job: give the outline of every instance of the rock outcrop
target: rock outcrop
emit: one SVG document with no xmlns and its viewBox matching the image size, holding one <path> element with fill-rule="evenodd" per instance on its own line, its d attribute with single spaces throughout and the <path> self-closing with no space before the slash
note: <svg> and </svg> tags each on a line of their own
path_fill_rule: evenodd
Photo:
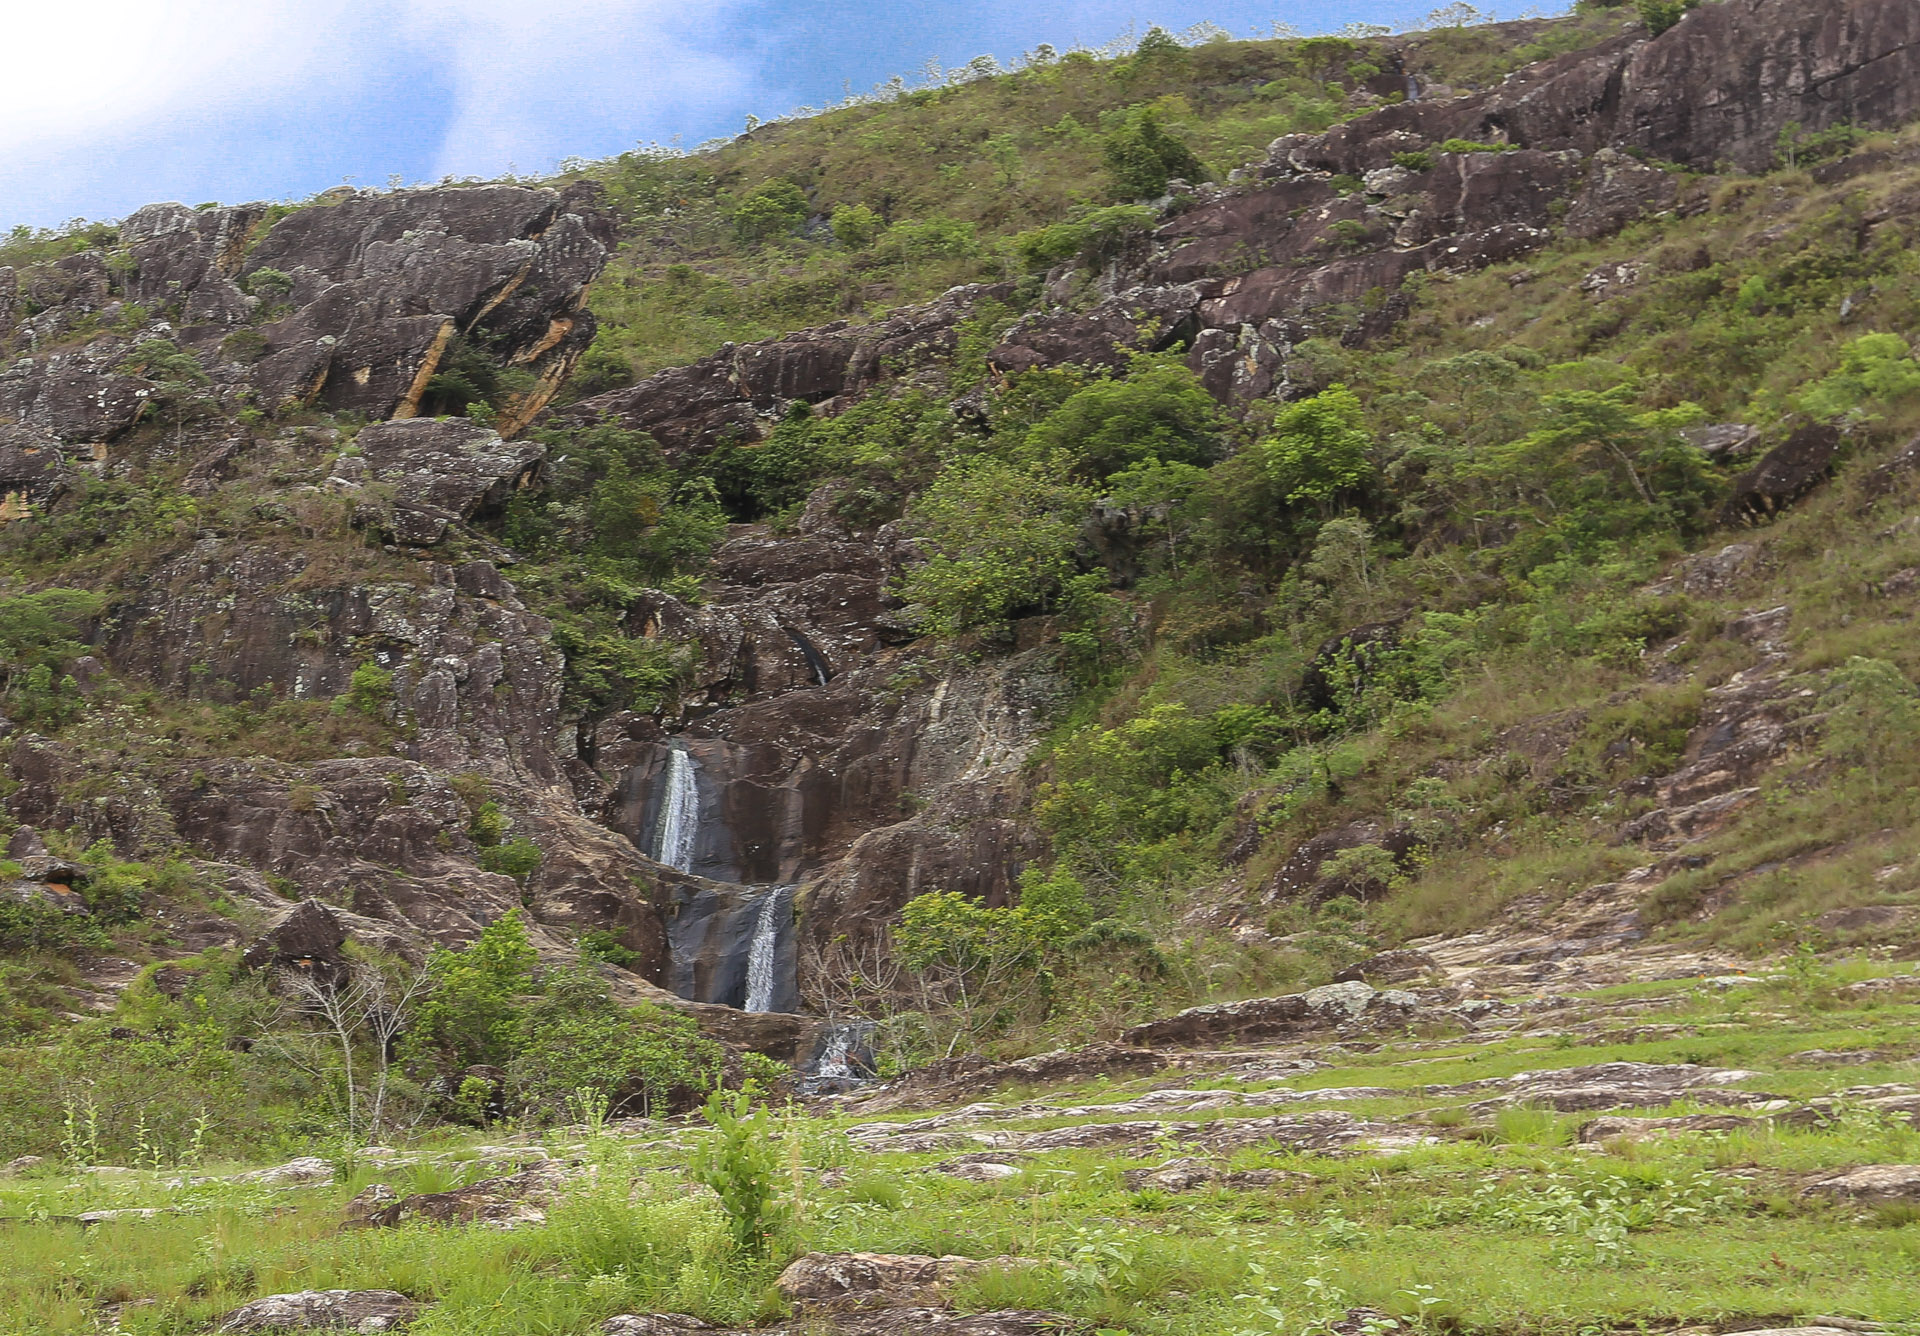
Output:
<svg viewBox="0 0 1920 1336">
<path fill-rule="evenodd" d="M 0 346 L 22 356 L 0 375 L 0 415 L 87 451 L 111 443 L 169 394 L 135 352 L 145 340 L 164 339 L 190 351 L 203 368 L 206 392 L 228 409 L 316 404 L 377 419 L 416 416 L 457 340 L 469 340 L 495 363 L 529 372 L 531 385 L 502 413 L 500 428 L 510 437 L 544 408 L 594 334 L 594 320 L 583 304 L 587 286 L 603 266 L 614 237 L 589 185 L 563 193 L 510 185 L 383 192 L 344 191 L 286 214 L 259 204 L 196 210 L 176 204 L 148 205 L 121 223 L 115 257 L 93 250 L 25 269 L 0 291 Z M 36 351 L 89 321 L 122 330 L 70 350 Z"/>
<path fill-rule="evenodd" d="M 1124 1043 L 1148 1047 L 1281 1038 L 1316 1032 L 1325 1033 L 1404 1025 L 1418 1013 L 1421 1004 L 1413 994 L 1396 990 L 1378 991 L 1362 981 L 1331 984 L 1301 994 L 1203 1006 L 1129 1028 L 1122 1036 Z"/>
<path fill-rule="evenodd" d="M 241 1333 L 295 1330 L 340 1330 L 371 1333 L 400 1330 L 420 1307 L 399 1292 L 380 1290 L 359 1291 L 327 1290 L 272 1295 L 254 1301 L 224 1316 L 216 1330 L 223 1333 Z"/>
</svg>

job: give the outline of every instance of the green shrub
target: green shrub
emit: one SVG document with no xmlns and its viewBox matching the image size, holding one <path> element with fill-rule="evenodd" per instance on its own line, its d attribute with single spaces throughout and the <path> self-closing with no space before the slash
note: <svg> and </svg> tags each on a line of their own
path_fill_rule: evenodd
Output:
<svg viewBox="0 0 1920 1336">
<path fill-rule="evenodd" d="M 1803 391 L 1796 402 L 1801 411 L 1816 419 L 1854 418 L 1873 419 L 1888 407 L 1920 395 L 1920 365 L 1905 339 L 1892 333 L 1871 333 L 1852 340 L 1843 350 L 1840 368 Z"/>
<path fill-rule="evenodd" d="M 1658 36 L 1675 26 L 1685 14 L 1699 4 L 1701 0 L 1636 0 L 1636 8 L 1641 20 L 1651 35 Z"/>
<path fill-rule="evenodd" d="M 351 676 L 348 690 L 335 700 L 332 707 L 335 714 L 344 714 L 352 711 L 373 719 L 384 718 L 393 696 L 393 673 L 371 659 L 357 666 Z"/>
<path fill-rule="evenodd" d="M 437 949 L 427 962 L 431 987 L 404 1041 L 403 1051 L 410 1056 L 430 1058 L 445 1071 L 478 1064 L 504 1066 L 518 1054 L 524 1031 L 516 1000 L 535 991 L 536 954 L 528 941 L 521 912 L 515 909 L 484 928 L 476 941 L 458 950 Z"/>
<path fill-rule="evenodd" d="M 1410 172 L 1424 172 L 1430 170 L 1433 165 L 1431 152 L 1422 150 L 1395 152 L 1390 156 L 1394 165 Z"/>
<path fill-rule="evenodd" d="M 702 1037 L 693 1018 L 656 1006 L 622 1007 L 612 1001 L 606 984 L 588 963 L 574 969 L 555 971 L 542 981 L 541 995 L 524 1006 L 515 1056 L 507 1071 L 524 1106 L 547 1118 L 562 1118 L 583 1090 L 604 1101 L 610 1116 L 663 1114 L 713 1088 L 725 1055 L 719 1045 Z"/>
<path fill-rule="evenodd" d="M 1095 484 L 1123 470 L 1150 461 L 1199 465 L 1211 462 L 1220 449 L 1225 424 L 1217 404 L 1184 365 L 1170 359 L 1145 358 L 1124 378 L 1096 380 L 1075 392 L 1027 432 L 1024 447 L 1027 455 L 1064 465 L 1073 476 Z"/>
<path fill-rule="evenodd" d="M 1338 496 L 1361 486 L 1374 472 L 1369 457 L 1372 443 L 1361 402 L 1345 385 L 1336 383 L 1321 393 L 1285 406 L 1275 418 L 1273 434 L 1260 444 L 1267 470 L 1288 502 L 1312 501 L 1325 507 Z"/>
<path fill-rule="evenodd" d="M 1046 609 L 1073 572 L 1075 546 L 1091 497 L 1085 489 L 1040 466 L 1024 468 L 984 455 L 954 462 L 912 505 L 909 524 L 936 549 L 927 561 L 910 569 L 898 582 L 897 593 L 910 604 L 917 625 L 929 634 L 952 636 L 971 630 L 997 630 L 1014 616 Z"/>
<path fill-rule="evenodd" d="M 830 221 L 834 237 L 843 246 L 850 250 L 861 250 L 871 245 L 884 229 L 885 224 L 880 215 L 865 205 L 842 205 L 833 211 Z"/>
<path fill-rule="evenodd" d="M 1102 143 L 1103 159 L 1115 194 L 1122 198 L 1139 199 L 1156 197 L 1165 193 L 1168 181 L 1177 177 L 1193 182 L 1204 178 L 1205 169 L 1191 148 L 1162 125 L 1159 112 L 1149 107 L 1136 107 L 1109 117 Z"/>
<path fill-rule="evenodd" d="M 766 1109 L 751 1110 L 751 1100 L 745 1093 L 716 1090 L 710 1094 L 702 1112 L 713 1130 L 692 1155 L 690 1166 L 693 1177 L 718 1195 L 736 1249 L 747 1257 L 765 1256 L 791 1221 L 791 1208 L 778 1198 L 778 1183 L 783 1164 Z"/>
<path fill-rule="evenodd" d="M 517 837 L 506 843 L 480 849 L 477 862 L 485 871 L 512 877 L 515 881 L 525 882 L 540 867 L 543 856 L 538 846 L 526 837 Z"/>
<path fill-rule="evenodd" d="M 805 192 L 791 180 L 775 179 L 763 183 L 743 198 L 733 211 L 732 224 L 736 237 L 743 243 L 754 244 L 789 235 L 805 221 L 809 208 Z"/>
</svg>

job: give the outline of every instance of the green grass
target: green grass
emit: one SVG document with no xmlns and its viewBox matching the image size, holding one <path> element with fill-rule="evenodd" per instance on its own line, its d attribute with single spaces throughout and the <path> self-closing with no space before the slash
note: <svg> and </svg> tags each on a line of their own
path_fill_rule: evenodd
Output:
<svg viewBox="0 0 1920 1336">
<path fill-rule="evenodd" d="M 1920 1129 L 1854 1112 L 1829 1123 L 1685 1135 L 1598 1150 L 1571 1145 L 1582 1116 L 1513 1109 L 1463 1120 L 1444 1113 L 1460 1101 L 1412 1096 L 1343 1106 L 1362 1117 L 1407 1119 L 1428 1111 L 1436 1142 L 1388 1156 L 1281 1153 L 1257 1146 L 1234 1152 L 1223 1167 L 1289 1171 L 1278 1188 L 1129 1192 L 1120 1173 L 1159 1159 L 1083 1149 L 1026 1156 L 1016 1178 L 976 1185 L 925 1171 L 945 1154 L 860 1153 L 838 1135 L 848 1116 L 792 1114 L 783 1124 L 799 1176 L 781 1179 L 797 1220 L 772 1257 L 754 1264 L 731 1257 L 717 1202 L 681 1181 L 692 1131 L 588 1142 L 593 1177 L 580 1180 L 542 1226 L 512 1232 L 424 1226 L 339 1232 L 341 1204 L 372 1180 L 403 1190 L 444 1190 L 482 1172 L 458 1145 L 409 1170 L 362 1164 L 335 1185 L 284 1189 L 217 1183 L 171 1189 L 153 1172 L 96 1180 L 56 1170 L 0 1184 L 0 1236 L 11 1262 L 0 1282 L 0 1327 L 24 1333 L 91 1332 L 100 1304 L 119 1304 L 123 1330 L 154 1335 L 192 1332 L 255 1295 L 307 1288 L 393 1288 L 431 1305 L 413 1331 L 585 1336 L 612 1312 L 687 1311 L 719 1323 L 753 1323 L 783 1311 L 769 1284 L 785 1258 L 802 1251 L 853 1250 L 1017 1259 L 960 1283 L 951 1298 L 958 1308 L 1039 1307 L 1144 1336 L 1293 1331 L 1360 1305 L 1467 1331 L 1563 1333 L 1672 1324 L 1729 1325 L 1828 1313 L 1892 1323 L 1920 1321 L 1911 1279 L 1920 1251 L 1911 1212 L 1833 1206 L 1799 1193 L 1806 1175 L 1852 1165 L 1920 1160 Z M 1781 1066 L 1787 1052 L 1848 1042 L 1920 1053 L 1920 1007 L 1903 1004 L 1751 1018 L 1713 1036 L 1568 1051 L 1521 1036 L 1481 1043 L 1398 1041 L 1289 1083 L 1298 1088 L 1361 1083 L 1408 1087 L 1607 1060 L 1749 1062 L 1767 1073 L 1753 1085 L 1803 1098 L 1915 1074 L 1913 1061 L 1829 1070 Z M 1163 1077 L 1020 1092 L 1063 1106 L 1170 1084 Z M 81 1231 L 48 1218 L 135 1204 L 180 1212 Z M 1689 1022 L 1701 1005 L 1675 986 L 1649 1018 Z M 831 1187 L 818 1174 L 851 1169 Z M 1655 1115 L 1707 1108 L 1680 1103 Z"/>
</svg>

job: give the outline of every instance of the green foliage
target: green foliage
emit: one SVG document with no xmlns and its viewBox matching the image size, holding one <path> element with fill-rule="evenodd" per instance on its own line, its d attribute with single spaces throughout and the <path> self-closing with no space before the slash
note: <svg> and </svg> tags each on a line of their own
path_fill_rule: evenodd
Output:
<svg viewBox="0 0 1920 1336">
<path fill-rule="evenodd" d="M 1188 368 L 1171 358 L 1141 358 L 1125 378 L 1097 379 L 1074 393 L 1026 433 L 1025 451 L 1078 479 L 1097 484 L 1122 471 L 1152 462 L 1197 465 L 1209 463 L 1218 454 L 1225 426 L 1219 407 Z"/>
<path fill-rule="evenodd" d="M 478 847 L 487 849 L 499 846 L 512 823 L 496 802 L 489 799 L 481 802 L 472 811 L 468 826 L 468 835 Z"/>
<path fill-rule="evenodd" d="M 515 1090 L 528 1108 L 545 1117 L 562 1118 L 582 1090 L 605 1100 L 608 1116 L 651 1116 L 665 1113 L 711 1087 L 725 1055 L 719 1045 L 702 1037 L 693 1018 L 653 1005 L 622 1007 L 612 1001 L 606 983 L 585 963 L 577 969 L 553 972 L 542 981 L 541 995 L 523 1008 L 517 1054 L 508 1068 Z"/>
<path fill-rule="evenodd" d="M 351 677 L 348 689 L 333 704 L 334 713 L 355 712 L 369 718 L 383 718 L 393 703 L 393 673 L 373 660 L 367 660 L 356 667 Z"/>
<path fill-rule="evenodd" d="M 1365 483 L 1374 472 L 1369 457 L 1372 444 L 1363 408 L 1357 396 L 1343 384 L 1335 384 L 1320 393 L 1284 407 L 1275 418 L 1273 434 L 1260 443 L 1267 470 L 1288 503 L 1311 501 L 1325 507 Z"/>
<path fill-rule="evenodd" d="M 268 267 L 262 267 L 247 275 L 244 281 L 245 290 L 252 295 L 268 300 L 282 299 L 291 294 L 294 284 L 292 277 L 284 271 Z"/>
<path fill-rule="evenodd" d="M 1635 0 L 1636 9 L 1641 21 L 1652 36 L 1659 36 L 1677 24 L 1684 15 L 1699 4 L 1701 0 Z"/>
<path fill-rule="evenodd" d="M 806 193 L 791 180 L 770 180 L 744 196 L 733 211 L 732 224 L 736 236 L 742 243 L 753 244 L 787 236 L 805 221 L 809 208 Z"/>
<path fill-rule="evenodd" d="M 702 1111 L 712 1130 L 692 1156 L 689 1167 L 695 1179 L 718 1195 L 736 1250 L 747 1257 L 766 1256 L 791 1222 L 791 1207 L 778 1198 L 778 1181 L 784 1163 L 765 1108 L 753 1110 L 747 1093 L 714 1091 L 710 1094 Z"/>
<path fill-rule="evenodd" d="M 1920 745 L 1920 694 L 1895 664 L 1884 659 L 1852 656 L 1845 665 L 1830 672 L 1824 702 L 1828 710 L 1826 744 L 1830 755 L 1863 768 L 1877 795 L 1887 777 L 1912 758 L 1916 745 Z"/>
<path fill-rule="evenodd" d="M 578 945 L 583 958 L 601 961 L 619 968 L 630 968 L 644 959 L 640 953 L 626 946 L 617 934 L 607 929 L 592 929 L 581 934 Z"/>
<path fill-rule="evenodd" d="M 1066 260 L 1077 260 L 1083 265 L 1101 264 L 1130 240 L 1150 233 L 1156 221 L 1152 212 L 1140 205 L 1116 205 L 1085 212 L 1077 218 L 1021 232 L 1009 240 L 1010 249 L 1022 270 L 1042 270 Z"/>
<path fill-rule="evenodd" d="M 484 870 L 508 876 L 524 884 L 541 865 L 543 855 L 538 846 L 527 837 L 517 837 L 503 844 L 481 848 L 477 861 Z"/>
<path fill-rule="evenodd" d="M 0 674 L 4 674 L 3 698 L 8 712 L 20 721 L 39 728 L 55 729 L 77 718 L 85 707 L 74 679 L 61 671 L 87 648 L 80 638 L 106 605 L 105 597 L 87 590 L 57 588 L 0 599 Z"/>
<path fill-rule="evenodd" d="M 836 241 L 850 250 L 861 250 L 871 245 L 884 229 L 885 223 L 879 214 L 864 204 L 841 205 L 832 212 L 830 223 Z"/>
<path fill-rule="evenodd" d="M 1194 182 L 1204 178 L 1205 169 L 1190 147 L 1162 124 L 1161 113 L 1151 107 L 1141 105 L 1102 119 L 1107 123 L 1102 143 L 1103 159 L 1115 194 L 1123 198 L 1140 199 L 1163 195 L 1170 179 L 1179 178 Z"/>
<path fill-rule="evenodd" d="M 1889 408 L 1920 395 L 1920 366 L 1906 340 L 1893 333 L 1872 333 L 1855 338 L 1843 349 L 1839 367 L 1831 374 L 1808 387 L 1797 399 L 1800 410 L 1815 419 L 1846 418 L 1873 422 Z"/>
<path fill-rule="evenodd" d="M 1421 173 L 1429 170 L 1434 166 L 1431 153 L 1424 150 L 1395 152 L 1390 157 L 1394 165 L 1410 172 Z M 1443 147 L 1442 151 L 1448 151 Z"/>
<path fill-rule="evenodd" d="M 105 951 L 112 943 L 99 922 L 89 915 L 67 911 L 36 896 L 28 899 L 0 899 L 0 953 L 10 954 L 36 952 L 64 953 L 80 948 Z"/>
<path fill-rule="evenodd" d="M 902 576 L 896 590 L 911 606 L 917 625 L 928 634 L 951 637 L 970 630 L 997 631 L 1012 617 L 1046 610 L 1073 574 L 1075 544 L 1092 495 L 1084 488 L 1042 465 L 1024 467 L 983 455 L 955 461 L 913 504 L 908 516 L 914 530 L 935 548 L 928 559 Z"/>
<path fill-rule="evenodd" d="M 432 987 L 403 1043 L 406 1054 L 429 1059 L 446 1072 L 473 1065 L 504 1066 L 516 1057 L 524 1042 L 524 1025 L 517 999 L 534 992 L 537 955 L 528 940 L 521 912 L 515 909 L 483 928 L 476 941 L 461 949 L 437 949 L 427 964 Z"/>
</svg>

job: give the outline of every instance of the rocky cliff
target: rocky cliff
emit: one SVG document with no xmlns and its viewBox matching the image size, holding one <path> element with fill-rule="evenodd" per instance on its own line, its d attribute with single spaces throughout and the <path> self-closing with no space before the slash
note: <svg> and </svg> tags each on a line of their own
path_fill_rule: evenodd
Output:
<svg viewBox="0 0 1920 1336">
<path fill-rule="evenodd" d="M 110 594 L 86 630 L 94 668 L 157 696 L 119 695 L 84 728 L 52 738 L 19 726 L 6 741 L 14 820 L 109 841 L 127 857 L 183 848 L 269 910 L 312 896 L 393 928 L 402 943 L 460 942 L 515 904 L 529 907 L 541 949 L 560 958 L 588 928 L 613 934 L 639 979 L 706 1001 L 742 1002 L 755 938 L 774 918 L 782 1010 L 836 942 L 860 942 L 920 891 L 948 888 L 1000 903 L 1037 852 L 1022 765 L 1069 695 L 1038 619 L 968 660 L 918 637 L 892 589 L 925 552 L 895 524 L 864 529 L 837 518 L 825 492 L 786 530 L 736 524 L 716 551 L 699 593 L 638 592 L 623 610 L 629 636 L 687 646 L 691 666 L 673 707 L 590 715 L 568 705 L 553 624 L 524 600 L 497 519 L 550 468 L 547 447 L 526 439 L 594 335 L 591 285 L 618 238 L 589 185 L 560 191 L 496 186 L 334 194 L 302 208 L 150 206 L 126 220 L 114 245 L 0 274 L 0 489 L 19 532 L 54 533 L 78 504 L 158 485 L 191 503 L 143 516 L 145 546 L 89 566 L 108 534 L 73 538 L 11 591 L 87 582 Z M 1295 347 L 1312 335 L 1378 340 L 1410 310 L 1409 278 L 1470 272 L 1571 239 L 1604 238 L 1650 212 L 1700 208 L 1704 173 L 1768 167 L 1784 135 L 1901 124 L 1920 112 L 1920 11 L 1905 0 L 1721 0 L 1651 39 L 1638 29 L 1463 95 L 1435 89 L 1311 135 L 1287 135 L 1227 186 L 1174 187 L 1153 230 L 1093 272 L 1063 263 L 984 356 L 995 374 L 1120 362 L 1132 350 L 1179 350 L 1213 396 L 1234 409 L 1289 394 Z M 554 425 L 616 424 L 649 434 L 673 460 L 764 437 L 795 403 L 829 417 L 878 386 L 941 390 L 964 323 L 989 305 L 1026 300 L 1009 284 L 959 287 L 934 303 L 734 347 L 548 415 Z M 207 721 L 286 706 L 304 723 L 277 755 L 253 755 Z M 484 870 L 483 799 L 541 854 L 530 875 Z M 677 867 L 660 843 L 674 755 L 688 758 L 696 829 Z M 381 684 L 363 730 L 326 734 L 368 664 Z M 496 387 L 492 413 L 455 417 L 475 376 Z M 798 886 L 769 918 L 764 890 Z M 341 414 L 371 421 L 345 444 Z"/>
</svg>

